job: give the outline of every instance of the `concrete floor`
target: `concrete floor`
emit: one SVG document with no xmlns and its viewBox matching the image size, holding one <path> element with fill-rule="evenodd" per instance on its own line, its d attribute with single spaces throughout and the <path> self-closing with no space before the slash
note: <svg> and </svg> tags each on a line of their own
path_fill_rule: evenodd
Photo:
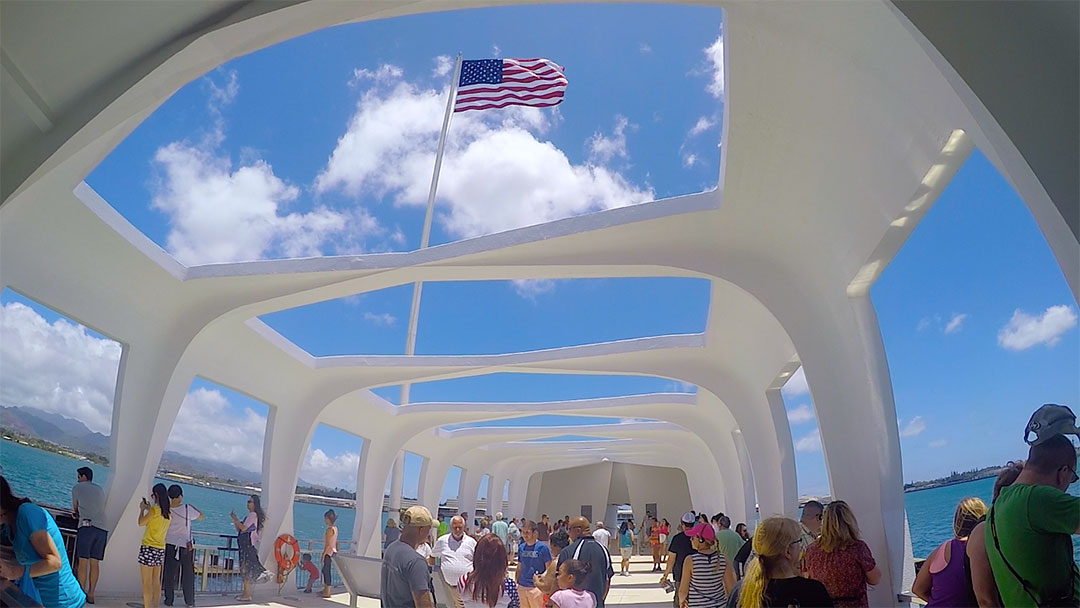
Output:
<svg viewBox="0 0 1080 608">
<path fill-rule="evenodd" d="M 632 559 L 630 577 L 618 576 L 620 565 L 616 554 L 614 561 L 616 575 L 612 580 L 612 586 L 606 605 L 632 606 L 636 608 L 671 608 L 673 597 L 658 586 L 659 574 L 651 573 L 651 557 L 638 556 Z M 254 606 L 276 608 L 341 608 L 349 605 L 349 595 L 343 591 L 336 593 L 329 599 L 322 599 L 317 593 L 305 594 L 288 587 L 278 596 L 276 585 L 262 585 L 255 588 L 252 603 L 237 603 L 232 596 L 198 595 L 196 601 L 198 608 L 240 608 L 246 606 Z M 139 608 L 142 604 L 136 598 L 123 599 L 99 597 L 94 608 Z M 358 608 L 379 608 L 379 599 L 361 597 L 358 601 Z"/>
</svg>

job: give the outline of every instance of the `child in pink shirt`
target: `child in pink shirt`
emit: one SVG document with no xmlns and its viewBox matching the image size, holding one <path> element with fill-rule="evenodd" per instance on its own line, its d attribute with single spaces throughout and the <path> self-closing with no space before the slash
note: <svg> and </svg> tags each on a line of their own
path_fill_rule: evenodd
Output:
<svg viewBox="0 0 1080 608">
<path fill-rule="evenodd" d="M 556 580 L 561 589 L 552 594 L 547 605 L 554 608 L 596 608 L 596 599 L 592 593 L 584 589 L 585 580 L 591 569 L 591 563 L 578 560 L 568 560 L 562 564 L 557 573 Z"/>
</svg>

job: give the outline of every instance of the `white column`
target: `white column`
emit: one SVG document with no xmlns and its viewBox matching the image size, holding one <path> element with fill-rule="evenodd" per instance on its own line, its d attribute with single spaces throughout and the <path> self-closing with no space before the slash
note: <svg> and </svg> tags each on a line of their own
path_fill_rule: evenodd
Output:
<svg viewBox="0 0 1080 608">
<path fill-rule="evenodd" d="M 754 527 L 752 524 L 759 520 L 755 508 L 756 502 L 754 478 L 744 439 L 740 430 L 736 429 L 732 431 L 732 435 L 738 457 L 743 489 L 744 505 L 744 515 L 742 521 L 748 525 L 752 531 Z"/>
<path fill-rule="evenodd" d="M 399 452 L 393 463 L 391 474 L 390 488 L 388 504 L 389 511 L 392 517 L 396 519 L 401 507 L 403 476 L 403 464 L 404 452 Z"/>
<path fill-rule="evenodd" d="M 449 460 L 434 460 L 430 458 L 425 458 L 427 469 L 423 477 L 420 493 L 420 502 L 429 508 L 432 514 L 436 516 L 441 498 L 441 492 L 448 473 L 452 465 Z"/>
<path fill-rule="evenodd" d="M 260 543 L 260 557 L 265 561 L 273 549 L 273 540 L 280 534 L 293 532 L 293 505 L 297 481 L 315 425 L 315 418 L 319 408 L 295 406 L 289 408 L 271 407 L 268 417 L 263 449 L 262 480 L 262 504 L 267 516 L 262 537 L 265 541 Z"/>
<path fill-rule="evenodd" d="M 487 500 L 487 516 L 494 520 L 494 515 L 502 510 L 502 489 L 501 480 L 493 473 L 488 473 Z"/>
<path fill-rule="evenodd" d="M 512 517 L 525 517 L 529 519 L 535 519 L 538 515 L 526 512 L 526 501 L 531 473 L 527 472 L 523 472 L 514 475 L 511 479 L 510 496 L 509 507 Z"/>
<path fill-rule="evenodd" d="M 774 435 L 780 463 L 780 467 L 764 477 L 777 477 L 781 487 L 784 509 L 782 513 L 787 517 L 798 519 L 798 495 L 797 476 L 793 443 L 790 426 L 784 401 L 780 388 L 771 388 L 765 390 L 765 396 L 775 431 Z M 747 437 L 743 435 L 741 444 L 749 457 L 750 453 L 746 446 Z M 750 467 L 754 467 L 754 460 L 748 457 Z M 762 512 L 762 518 L 767 517 L 766 512 L 763 507 Z"/>
<path fill-rule="evenodd" d="M 150 341 L 125 346 L 121 357 L 115 394 L 111 434 L 110 469 L 105 510 L 106 520 L 111 529 L 109 544 L 110 554 L 116 556 L 133 556 L 137 554 L 143 530 L 137 525 L 138 508 L 141 497 L 149 496 L 150 487 L 174 421 L 194 376 L 194 370 L 181 361 L 182 346 L 163 341 Z M 109 559 L 102 563 L 98 593 L 131 595 L 140 589 L 139 571 L 124 559 Z"/>
<path fill-rule="evenodd" d="M 847 501 L 854 511 L 864 538 L 870 547 L 883 574 L 882 583 L 870 589 L 870 605 L 881 606 L 894 605 L 903 579 L 904 565 L 912 556 L 905 553 L 903 483 L 899 439 L 890 378 L 875 312 L 867 295 L 847 298 L 852 323 L 843 331 L 822 327 L 805 333 L 799 348 L 816 411 L 833 498 Z"/>
<path fill-rule="evenodd" d="M 479 489 L 479 485 L 483 475 L 482 471 L 479 471 L 474 468 L 466 469 L 463 473 L 463 482 L 462 493 L 459 497 L 460 511 L 468 512 L 471 520 L 476 519 L 477 499 Z M 471 531 L 474 527 L 472 521 L 468 521 L 467 524 Z"/>
<path fill-rule="evenodd" d="M 380 444 L 374 441 L 364 442 L 368 457 L 366 463 L 360 462 L 363 469 L 363 487 L 358 486 L 357 522 L 354 526 L 357 530 L 354 537 L 357 542 L 357 554 L 376 558 L 380 553 L 382 523 L 381 518 L 385 485 L 388 476 L 400 451 L 400 443 L 386 437 Z"/>
</svg>

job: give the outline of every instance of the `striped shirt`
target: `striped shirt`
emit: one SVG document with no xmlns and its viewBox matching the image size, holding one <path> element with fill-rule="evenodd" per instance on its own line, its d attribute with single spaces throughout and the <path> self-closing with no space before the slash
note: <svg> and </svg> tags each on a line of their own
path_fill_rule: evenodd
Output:
<svg viewBox="0 0 1080 608">
<path fill-rule="evenodd" d="M 706 554 L 696 553 L 687 557 L 692 561 L 692 573 L 688 591 L 687 604 L 690 608 L 716 608 L 725 605 L 727 599 L 723 581 L 727 566 L 727 561 L 724 554 L 717 552 Z"/>
</svg>

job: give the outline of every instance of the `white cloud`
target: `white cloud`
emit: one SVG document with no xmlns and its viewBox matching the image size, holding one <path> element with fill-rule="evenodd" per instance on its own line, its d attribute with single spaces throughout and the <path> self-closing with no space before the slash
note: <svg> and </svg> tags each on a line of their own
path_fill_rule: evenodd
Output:
<svg viewBox="0 0 1080 608">
<path fill-rule="evenodd" d="M 556 286 L 556 281 L 549 279 L 540 279 L 536 280 L 515 280 L 511 281 L 514 291 L 521 297 L 534 301 L 536 300 L 538 296 L 552 292 Z"/>
<path fill-rule="evenodd" d="M 360 236 L 378 232 L 378 222 L 359 207 L 354 217 L 320 206 L 307 213 L 295 212 L 283 213 L 283 209 L 298 198 L 299 189 L 282 181 L 268 164 L 261 160 L 235 169 L 228 158 L 216 156 L 214 151 L 193 147 L 183 142 L 174 142 L 157 150 L 155 160 L 164 172 L 155 190 L 151 205 L 168 216 L 170 229 L 166 239 L 166 248 L 181 262 L 188 265 L 256 260 L 275 254 L 290 257 L 319 255 L 332 236 L 342 236 L 348 231 Z"/>
<path fill-rule="evenodd" d="M 643 54 L 650 54 L 653 50 L 651 46 L 647 43 L 643 42 L 639 44 L 639 52 Z"/>
<path fill-rule="evenodd" d="M 934 321 L 929 317 L 924 317 L 918 322 L 917 327 L 917 331 L 922 332 L 930 328 Z"/>
<path fill-rule="evenodd" d="M 386 232 L 362 206 L 345 213 L 319 205 L 306 212 L 286 210 L 299 199 L 300 189 L 280 179 L 271 166 L 249 150 L 239 167 L 217 149 L 224 139 L 224 122 L 219 111 L 237 94 L 235 72 L 231 72 L 229 82 L 220 86 L 210 81 L 210 107 L 215 118 L 211 133 L 198 144 L 178 140 L 161 147 L 155 153 L 154 160 L 160 172 L 152 188 L 151 206 L 167 215 L 169 227 L 165 248 L 183 263 L 189 265 L 256 260 L 268 257 L 320 256 L 326 248 L 355 250 L 371 237 L 386 237 Z"/>
<path fill-rule="evenodd" d="M 614 158 L 621 158 L 625 159 L 629 156 L 627 152 L 626 131 L 628 127 L 633 128 L 626 117 L 619 115 L 615 115 L 615 124 L 611 136 L 607 136 L 597 131 L 587 142 L 590 160 L 599 164 L 606 164 Z"/>
<path fill-rule="evenodd" d="M 379 83 L 386 83 L 398 80 L 402 77 L 403 71 L 400 67 L 390 64 L 383 64 L 374 70 L 370 70 L 365 68 L 354 68 L 353 75 L 349 82 L 349 86 L 356 87 L 369 80 Z M 436 72 L 441 66 L 438 60 L 442 57 L 436 59 Z M 452 61 L 449 66 L 452 68 Z M 445 73 L 449 73 L 448 69 Z"/>
<path fill-rule="evenodd" d="M 946 446 L 949 442 L 945 439 L 937 439 L 939 440 L 934 440 L 928 443 L 928 447 L 933 448 L 938 448 Z"/>
<path fill-rule="evenodd" d="M 350 491 L 355 491 L 357 474 L 360 457 L 359 453 L 353 452 L 345 452 L 336 456 L 328 456 L 323 450 L 317 448 L 309 450 L 301 467 L 300 476 L 305 481 L 330 488 L 339 488 Z"/>
<path fill-rule="evenodd" d="M 434 58 L 435 66 L 432 75 L 435 77 L 441 77 L 450 74 L 454 67 L 455 60 L 447 55 L 441 55 Z"/>
<path fill-rule="evenodd" d="M 501 56 L 501 49 L 497 44 L 493 44 L 492 47 L 492 56 L 496 58 L 502 57 Z"/>
<path fill-rule="evenodd" d="M 30 307 L 18 302 L 10 302 L 0 307 L 0 405 L 28 407 L 82 421 L 90 430 L 108 435 L 111 430 L 113 403 L 118 367 L 122 348 L 118 342 L 94 336 L 84 327 L 63 319 L 50 323 Z"/>
<path fill-rule="evenodd" d="M 819 429 L 816 428 L 805 435 L 797 439 L 794 443 L 795 451 L 804 452 L 816 452 L 821 450 L 821 441 Z"/>
<path fill-rule="evenodd" d="M 683 159 L 683 163 L 684 167 L 688 168 L 692 167 L 696 164 L 697 160 L 697 154 L 689 153 L 684 155 Z"/>
<path fill-rule="evenodd" d="M 687 134 L 688 136 L 693 137 L 705 132 L 715 126 L 717 122 L 709 117 L 701 116 Z"/>
<path fill-rule="evenodd" d="M 801 365 L 791 376 L 785 384 L 782 391 L 786 396 L 796 396 L 810 393 L 805 376 L 804 369 Z"/>
<path fill-rule="evenodd" d="M 231 409 L 227 397 L 218 390 L 201 387 L 190 391 L 185 397 L 167 441 L 166 449 L 190 456 L 218 462 L 225 462 L 257 473 L 262 467 L 263 440 L 266 428 L 266 416 L 247 408 L 238 413 Z"/>
<path fill-rule="evenodd" d="M 926 430 L 926 425 L 921 416 L 915 416 L 909 421 L 907 425 L 898 432 L 901 437 L 911 437 L 919 435 Z"/>
<path fill-rule="evenodd" d="M 502 231 L 584 213 L 644 202 L 654 198 L 653 189 L 636 187 L 616 171 L 591 164 L 575 165 L 555 145 L 537 138 L 558 115 L 531 107 L 455 114 L 448 137 L 439 186 L 436 220 L 454 237 L 464 238 Z M 388 90 L 369 89 L 361 95 L 355 112 L 314 186 L 317 192 L 339 191 L 352 196 L 371 195 L 405 206 L 425 206 L 431 176 L 432 162 L 445 105 L 445 93 L 402 82 Z"/>
<path fill-rule="evenodd" d="M 787 416 L 790 424 L 797 425 L 807 423 L 815 420 L 816 418 L 814 411 L 808 404 L 802 404 L 787 412 Z"/>
<path fill-rule="evenodd" d="M 998 344 L 1008 350 L 1018 351 L 1025 350 L 1039 344 L 1043 344 L 1049 347 L 1055 346 L 1065 332 L 1076 326 L 1077 322 L 1077 316 L 1075 312 L 1070 306 L 1060 305 L 1047 308 L 1042 315 L 1035 317 L 1030 316 L 1019 309 L 1015 310 L 1010 320 L 998 333 Z"/>
<path fill-rule="evenodd" d="M 704 51 L 707 59 L 711 64 L 711 80 L 706 89 L 709 93 L 718 98 L 722 98 L 724 90 L 724 53 L 723 32 L 721 31 L 716 40 L 708 47 Z"/>
<path fill-rule="evenodd" d="M 364 320 L 377 325 L 387 326 L 394 325 L 398 321 L 396 317 L 389 313 L 380 313 L 364 312 L 363 315 Z"/>
<path fill-rule="evenodd" d="M 969 315 L 967 314 L 956 313 L 951 318 L 944 328 L 944 334 L 951 334 L 960 331 L 964 322 Z"/>
</svg>

